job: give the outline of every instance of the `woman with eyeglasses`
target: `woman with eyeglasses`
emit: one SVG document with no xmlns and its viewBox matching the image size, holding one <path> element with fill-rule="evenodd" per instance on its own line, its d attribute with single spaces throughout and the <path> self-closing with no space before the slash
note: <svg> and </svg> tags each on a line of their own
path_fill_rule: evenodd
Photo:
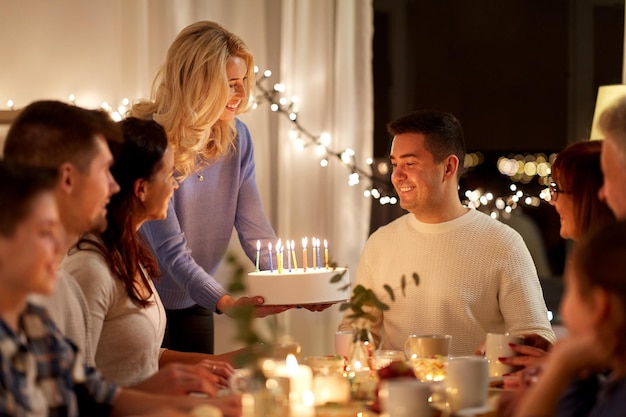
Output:
<svg viewBox="0 0 626 417">
<path fill-rule="evenodd" d="M 560 217 L 560 234 L 562 238 L 577 242 L 591 230 L 615 221 L 615 217 L 606 204 L 598 198 L 598 193 L 603 183 L 603 178 L 600 162 L 600 157 L 603 141 L 596 141 L 584 140 L 569 145 L 559 152 L 551 168 L 551 181 L 549 186 L 550 196 L 550 204 L 554 206 Z M 525 367 L 524 371 L 520 371 L 524 386 L 534 383 L 541 370 L 540 365 L 547 357 L 547 351 L 530 346 L 513 345 L 512 348 L 519 356 L 500 358 L 501 362 L 511 365 Z M 524 394 L 523 390 L 500 398 L 498 415 L 509 416 L 517 406 L 518 402 Z M 515 381 L 508 381 L 507 386 L 515 385 Z"/>
<path fill-rule="evenodd" d="M 552 181 L 550 185 L 550 204 L 554 206 L 560 217 L 560 235 L 565 239 L 576 241 L 590 229 L 600 226 L 616 219 L 606 204 L 599 199 L 598 193 L 603 183 L 603 177 L 600 165 L 600 155 L 602 147 L 602 141 L 592 141 L 586 140 L 571 144 L 562 150 L 557 156 L 551 168 Z"/>
</svg>

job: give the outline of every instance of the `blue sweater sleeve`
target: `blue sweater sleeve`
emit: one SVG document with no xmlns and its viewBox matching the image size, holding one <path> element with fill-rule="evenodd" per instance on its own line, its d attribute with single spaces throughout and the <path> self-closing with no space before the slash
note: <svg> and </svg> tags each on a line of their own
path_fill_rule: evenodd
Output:
<svg viewBox="0 0 626 417">
<path fill-rule="evenodd" d="M 269 260 L 267 249 L 267 242 L 271 241 L 274 245 L 277 240 L 274 231 L 265 215 L 256 181 L 254 155 L 251 137 L 245 124 L 241 123 L 238 127 L 238 143 L 241 161 L 241 172 L 235 220 L 235 225 L 241 245 L 250 260 L 255 261 L 257 240 L 263 242 L 260 263 L 260 269 L 269 269 Z"/>
<path fill-rule="evenodd" d="M 184 288 L 186 294 L 190 296 L 194 302 L 212 311 L 217 311 L 216 305 L 220 298 L 227 294 L 225 290 L 215 279 L 196 263 L 192 256 L 183 232 L 180 226 L 174 207 L 173 201 L 170 201 L 167 212 L 167 218 L 164 220 L 145 222 L 140 231 L 158 260 L 160 269 L 168 274 L 180 288 Z M 175 305 L 182 300 L 171 299 L 173 292 L 169 293 L 166 288 L 159 288 L 159 294 L 163 300 L 167 300 L 169 305 Z"/>
</svg>

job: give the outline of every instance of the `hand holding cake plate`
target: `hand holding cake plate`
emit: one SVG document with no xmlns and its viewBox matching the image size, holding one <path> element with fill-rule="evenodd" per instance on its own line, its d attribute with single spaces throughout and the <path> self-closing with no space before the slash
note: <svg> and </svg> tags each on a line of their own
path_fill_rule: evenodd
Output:
<svg viewBox="0 0 626 417">
<path fill-rule="evenodd" d="M 243 296 L 236 299 L 231 299 L 235 301 L 222 311 L 228 315 L 230 315 L 230 309 L 236 309 L 237 306 L 248 304 L 253 305 L 255 308 L 254 317 L 261 318 L 271 315 L 281 313 L 287 310 L 297 307 L 297 305 L 266 305 L 263 296 L 257 296 L 249 297 Z"/>
</svg>

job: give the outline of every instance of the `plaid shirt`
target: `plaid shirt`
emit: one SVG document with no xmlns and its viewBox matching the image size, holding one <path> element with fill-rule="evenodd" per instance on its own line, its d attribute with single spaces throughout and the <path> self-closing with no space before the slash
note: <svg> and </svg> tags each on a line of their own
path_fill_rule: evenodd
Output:
<svg viewBox="0 0 626 417">
<path fill-rule="evenodd" d="M 0 318 L 0 417 L 9 416 L 15 417 L 32 416 L 68 417 L 108 415 L 118 387 L 103 380 L 100 374 L 93 368 L 85 366 L 83 359 L 73 344 L 62 335 L 44 308 L 28 303 L 19 320 L 19 334 L 15 334 Z"/>
</svg>

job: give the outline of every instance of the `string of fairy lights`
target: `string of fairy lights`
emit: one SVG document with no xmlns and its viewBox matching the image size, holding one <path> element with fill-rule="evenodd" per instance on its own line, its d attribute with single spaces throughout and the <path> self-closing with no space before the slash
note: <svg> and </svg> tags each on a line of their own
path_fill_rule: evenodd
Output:
<svg viewBox="0 0 626 417">
<path fill-rule="evenodd" d="M 328 166 L 330 160 L 337 160 L 348 169 L 348 186 L 355 186 L 366 183 L 363 192 L 364 197 L 375 199 L 382 205 L 390 204 L 395 205 L 398 201 L 389 177 L 391 170 L 388 161 L 374 163 L 374 159 L 370 157 L 360 160 L 352 148 L 336 150 L 331 148 L 332 139 L 330 134 L 326 132 L 315 134 L 301 124 L 298 117 L 299 109 L 299 98 L 294 95 L 287 98 L 284 84 L 278 83 L 268 86 L 272 73 L 269 69 L 261 73 L 255 66 L 257 95 L 253 104 L 254 109 L 267 102 L 271 111 L 283 116 L 290 122 L 289 138 L 295 148 L 302 151 L 309 147 L 315 147 L 321 168 Z M 502 175 L 508 176 L 511 181 L 508 194 L 497 196 L 492 192 L 478 189 L 459 190 L 462 201 L 466 206 L 486 212 L 494 218 L 507 217 L 520 206 L 535 207 L 550 200 L 549 186 L 551 166 L 556 154 L 519 154 L 499 158 L 496 166 Z M 108 112 L 114 120 L 119 121 L 124 117 L 130 105 L 130 99 L 124 98 L 119 106 L 115 108 L 106 102 L 102 103 L 100 107 Z M 463 165 L 468 169 L 472 169 L 483 163 L 483 155 L 479 152 L 467 154 Z M 531 183 L 535 178 L 542 188 L 536 196 L 522 191 L 522 185 Z M 8 113 L 15 112 L 15 104 L 13 100 L 7 100 Z M 68 98 L 71 103 L 76 104 L 76 97 L 72 94 Z"/>
<path fill-rule="evenodd" d="M 316 152 L 320 157 L 320 167 L 327 167 L 330 159 L 336 159 L 349 169 L 348 186 L 355 186 L 360 184 L 363 178 L 368 181 L 368 185 L 364 190 L 364 196 L 376 199 L 382 204 L 396 204 L 397 200 L 392 186 L 388 179 L 382 180 L 374 175 L 373 158 L 369 157 L 363 161 L 368 168 L 363 168 L 358 162 L 355 152 L 351 147 L 339 151 L 333 150 L 330 146 L 332 139 L 330 134 L 326 132 L 315 134 L 301 125 L 298 119 L 299 108 L 297 96 L 285 97 L 285 85 L 276 82 L 271 88 L 266 85 L 272 74 L 271 70 L 265 70 L 261 75 L 256 67 L 256 86 L 258 93 L 254 104 L 255 108 L 265 102 L 269 104 L 270 110 L 286 117 L 292 123 L 288 134 L 296 149 L 303 150 L 310 146 L 316 147 Z M 382 167 L 378 167 L 379 171 L 386 170 Z"/>
<path fill-rule="evenodd" d="M 336 159 L 348 168 L 348 185 L 355 186 L 364 179 L 368 181 L 368 185 L 364 190 L 364 196 L 373 198 L 383 205 L 397 203 L 397 198 L 389 177 L 391 168 L 387 162 L 379 162 L 374 167 L 373 158 L 365 158 L 366 170 L 357 164 L 358 158 L 350 147 L 338 152 L 330 148 L 331 136 L 327 133 L 315 134 L 301 125 L 298 119 L 299 101 L 297 96 L 286 97 L 284 84 L 278 83 L 268 86 L 272 72 L 267 70 L 257 76 L 256 86 L 259 93 L 254 104 L 255 108 L 264 103 L 269 103 L 270 110 L 286 117 L 292 123 L 288 134 L 296 149 L 303 150 L 311 145 L 317 148 L 321 166 L 326 167 L 331 159 Z M 547 157 L 542 154 L 527 154 L 500 158 L 497 163 L 500 173 L 509 177 L 512 182 L 509 188 L 510 194 L 495 197 L 492 192 L 485 192 L 480 189 L 466 190 L 461 193 L 462 202 L 469 207 L 488 212 L 493 218 L 506 217 L 521 205 L 536 207 L 543 201 L 549 201 L 550 197 L 548 189 L 551 164 L 554 159 L 554 154 Z M 527 184 L 535 178 L 545 188 L 536 196 L 525 193 L 517 183 Z M 482 155 L 478 153 L 468 153 L 463 164 L 469 170 L 483 163 Z"/>
</svg>

